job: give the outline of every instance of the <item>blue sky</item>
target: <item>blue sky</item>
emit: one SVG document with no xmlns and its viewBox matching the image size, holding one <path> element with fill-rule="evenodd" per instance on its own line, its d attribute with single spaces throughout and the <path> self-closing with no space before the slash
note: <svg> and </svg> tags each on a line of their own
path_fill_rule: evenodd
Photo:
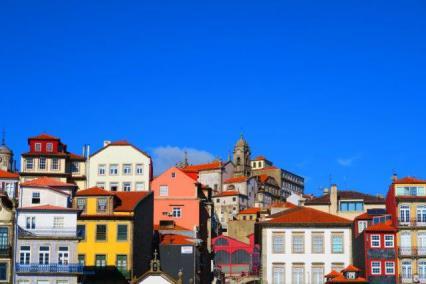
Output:
<svg viewBox="0 0 426 284">
<path fill-rule="evenodd" d="M 3 1 L 0 11 L 0 99 L 2 118 L 0 126 L 7 129 L 7 142 L 17 154 L 27 150 L 26 137 L 43 132 L 61 137 L 71 150 L 81 153 L 81 144 L 90 144 L 93 150 L 98 149 L 104 140 L 127 139 L 151 153 L 160 168 L 172 163 L 189 147 L 192 161 L 207 160 L 217 156 L 226 158 L 242 131 L 249 142 L 254 155 L 263 154 L 280 166 L 306 177 L 306 192 L 318 194 L 321 187 L 328 186 L 330 178 L 341 187 L 372 193 L 386 193 L 393 169 L 400 175 L 413 175 L 426 178 L 425 122 L 426 60 L 426 3 L 422 1 L 229 1 Z"/>
</svg>

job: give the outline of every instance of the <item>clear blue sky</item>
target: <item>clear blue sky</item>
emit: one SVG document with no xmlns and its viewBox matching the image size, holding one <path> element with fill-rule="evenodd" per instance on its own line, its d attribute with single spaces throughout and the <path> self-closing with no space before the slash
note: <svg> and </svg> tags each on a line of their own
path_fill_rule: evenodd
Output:
<svg viewBox="0 0 426 284">
<path fill-rule="evenodd" d="M 156 156 L 190 147 L 195 158 L 218 156 L 225 158 L 242 131 L 246 137 L 254 155 L 263 154 L 280 166 L 305 176 L 307 191 L 318 194 L 320 187 L 329 186 L 329 176 L 341 187 L 373 193 L 385 193 L 394 169 L 401 175 L 413 175 L 426 178 L 425 116 L 426 72 L 426 1 L 217 1 L 3 1 L 0 5 L 0 99 L 2 119 L 0 126 L 7 129 L 8 143 L 18 155 L 27 149 L 26 138 L 43 131 L 61 137 L 71 150 L 81 153 L 81 144 L 89 143 L 95 151 L 105 139 L 127 139 Z"/>
</svg>

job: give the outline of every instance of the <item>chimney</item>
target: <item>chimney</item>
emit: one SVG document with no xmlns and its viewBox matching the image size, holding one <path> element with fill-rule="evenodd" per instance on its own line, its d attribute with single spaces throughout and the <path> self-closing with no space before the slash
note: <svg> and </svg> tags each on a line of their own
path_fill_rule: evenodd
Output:
<svg viewBox="0 0 426 284">
<path fill-rule="evenodd" d="M 338 208 L 338 199 L 337 186 L 336 184 L 332 184 L 330 191 L 330 204 L 331 202 L 330 208 L 331 214 L 337 214 Z"/>
<path fill-rule="evenodd" d="M 392 176 L 392 178 L 391 178 L 393 183 L 397 181 L 398 177 L 396 172 L 394 172 Z"/>
<path fill-rule="evenodd" d="M 103 147 L 107 147 L 106 146 L 112 143 L 111 142 L 110 140 L 104 140 L 103 145 Z"/>
</svg>

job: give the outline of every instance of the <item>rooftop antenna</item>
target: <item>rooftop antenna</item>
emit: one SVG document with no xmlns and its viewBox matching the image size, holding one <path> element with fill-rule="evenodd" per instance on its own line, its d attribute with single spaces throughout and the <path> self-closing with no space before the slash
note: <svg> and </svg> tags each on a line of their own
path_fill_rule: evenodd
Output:
<svg viewBox="0 0 426 284">
<path fill-rule="evenodd" d="M 189 165 L 188 158 L 188 153 L 185 149 L 184 154 L 184 165 L 187 166 Z"/>
</svg>

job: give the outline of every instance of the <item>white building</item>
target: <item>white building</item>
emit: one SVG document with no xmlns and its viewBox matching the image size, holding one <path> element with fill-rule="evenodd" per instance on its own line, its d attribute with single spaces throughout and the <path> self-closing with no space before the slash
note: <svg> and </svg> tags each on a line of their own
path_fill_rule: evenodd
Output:
<svg viewBox="0 0 426 284">
<path fill-rule="evenodd" d="M 304 284 L 308 283 L 313 284 L 324 283 L 324 273 L 333 270 L 340 271 L 352 262 L 352 248 L 351 221 L 343 218 L 306 207 L 296 207 L 270 216 L 267 221 L 259 223 L 261 231 L 262 257 L 262 267 L 263 283 L 284 284 Z"/>
<path fill-rule="evenodd" d="M 104 147 L 99 150 L 90 156 L 88 170 L 88 187 L 98 187 L 113 191 L 149 191 L 150 182 L 152 178 L 152 161 L 149 155 L 126 141 L 115 141 L 117 142 L 104 141 Z"/>
<path fill-rule="evenodd" d="M 8 197 L 12 200 L 17 196 L 18 189 L 19 185 L 19 174 L 17 173 L 9 172 L 1 170 L 0 171 L 0 192 L 5 193 L 6 193 Z"/>
</svg>

